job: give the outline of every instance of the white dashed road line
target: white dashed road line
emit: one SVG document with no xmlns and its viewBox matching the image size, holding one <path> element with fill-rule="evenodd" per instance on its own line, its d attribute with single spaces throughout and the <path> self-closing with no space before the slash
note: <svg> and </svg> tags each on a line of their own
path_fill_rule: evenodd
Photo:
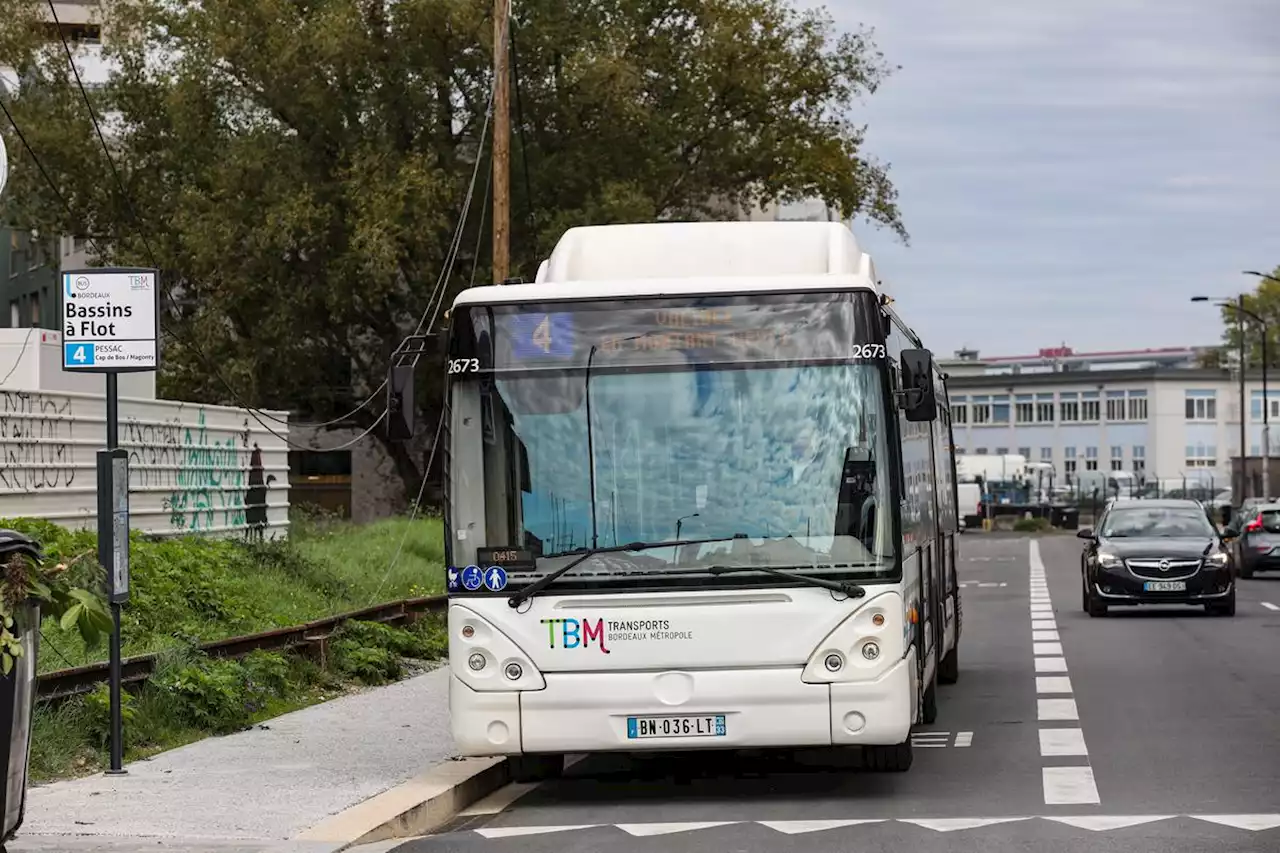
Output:
<svg viewBox="0 0 1280 853">
<path fill-rule="evenodd" d="M 1047 805 L 1099 804 L 1100 800 L 1092 771 L 1069 676 L 1067 663 L 1059 636 L 1038 542 L 1033 539 L 1030 543 L 1030 607 L 1039 728 L 1040 755 L 1053 762 L 1042 767 L 1044 800 Z M 1071 766 L 1062 766 L 1063 759 L 1077 759 Z"/>
<path fill-rule="evenodd" d="M 1269 602 L 1261 602 L 1261 605 L 1265 608 L 1274 611 L 1280 611 L 1280 606 L 1278 606 Z"/>
</svg>

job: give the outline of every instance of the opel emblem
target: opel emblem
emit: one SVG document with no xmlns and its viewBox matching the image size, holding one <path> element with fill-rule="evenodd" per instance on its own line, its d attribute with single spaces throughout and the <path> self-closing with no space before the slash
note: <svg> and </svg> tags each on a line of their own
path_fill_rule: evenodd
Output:
<svg viewBox="0 0 1280 853">
<path fill-rule="evenodd" d="M 1161 571 L 1168 571 L 1170 568 L 1170 563 L 1167 559 L 1163 560 L 1159 563 L 1159 567 Z"/>
</svg>

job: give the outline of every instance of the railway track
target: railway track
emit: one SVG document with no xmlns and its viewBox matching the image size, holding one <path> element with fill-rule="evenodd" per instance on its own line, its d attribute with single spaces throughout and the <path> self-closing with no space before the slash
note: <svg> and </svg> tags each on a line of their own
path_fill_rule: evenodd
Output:
<svg viewBox="0 0 1280 853">
<path fill-rule="evenodd" d="M 322 642 L 331 636 L 343 623 L 352 620 L 397 624 L 405 622 L 420 614 L 444 611 L 447 599 L 443 595 L 398 600 L 294 626 L 214 641 L 199 647 L 212 657 L 231 658 L 242 657 L 256 650 L 273 651 L 291 650 Z M 109 664 L 103 662 L 41 674 L 37 678 L 37 698 L 41 701 L 55 701 L 92 692 L 98 684 L 109 681 Z M 157 654 L 148 654 L 125 658 L 122 662 L 123 683 L 145 682 L 155 671 Z"/>
</svg>

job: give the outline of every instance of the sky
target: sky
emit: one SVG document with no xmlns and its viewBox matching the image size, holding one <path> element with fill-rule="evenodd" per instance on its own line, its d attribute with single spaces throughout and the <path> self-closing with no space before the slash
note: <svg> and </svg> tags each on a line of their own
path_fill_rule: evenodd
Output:
<svg viewBox="0 0 1280 853">
<path fill-rule="evenodd" d="M 888 62 L 902 67 L 854 111 L 855 122 L 868 124 L 866 152 L 889 165 L 911 244 L 905 246 L 890 232 L 857 222 L 854 230 L 908 321 L 940 356 L 967 345 L 986 355 L 1021 355 L 1064 344 L 1080 351 L 1214 344 L 1221 338 L 1221 320 L 1212 306 L 1189 303 L 1190 295 L 1232 296 L 1257 284 L 1240 271 L 1280 266 L 1280 4 L 1274 0 L 838 0 L 799 0 L 802 6 L 825 5 L 844 31 L 870 25 Z"/>
</svg>

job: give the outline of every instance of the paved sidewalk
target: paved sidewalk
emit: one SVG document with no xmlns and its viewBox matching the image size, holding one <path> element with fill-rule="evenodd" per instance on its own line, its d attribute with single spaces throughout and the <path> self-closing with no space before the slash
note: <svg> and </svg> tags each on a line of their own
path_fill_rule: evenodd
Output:
<svg viewBox="0 0 1280 853">
<path fill-rule="evenodd" d="M 442 667 L 399 683 L 342 698 L 276 718 L 253 730 L 206 740 L 127 765 L 128 775 L 116 778 L 99 775 L 30 789 L 25 821 L 8 852 L 67 850 L 207 850 L 211 851 L 316 850 L 324 846 L 299 842 L 280 844 L 322 820 L 408 780 L 453 755 L 448 716 L 448 669 Z"/>
</svg>

